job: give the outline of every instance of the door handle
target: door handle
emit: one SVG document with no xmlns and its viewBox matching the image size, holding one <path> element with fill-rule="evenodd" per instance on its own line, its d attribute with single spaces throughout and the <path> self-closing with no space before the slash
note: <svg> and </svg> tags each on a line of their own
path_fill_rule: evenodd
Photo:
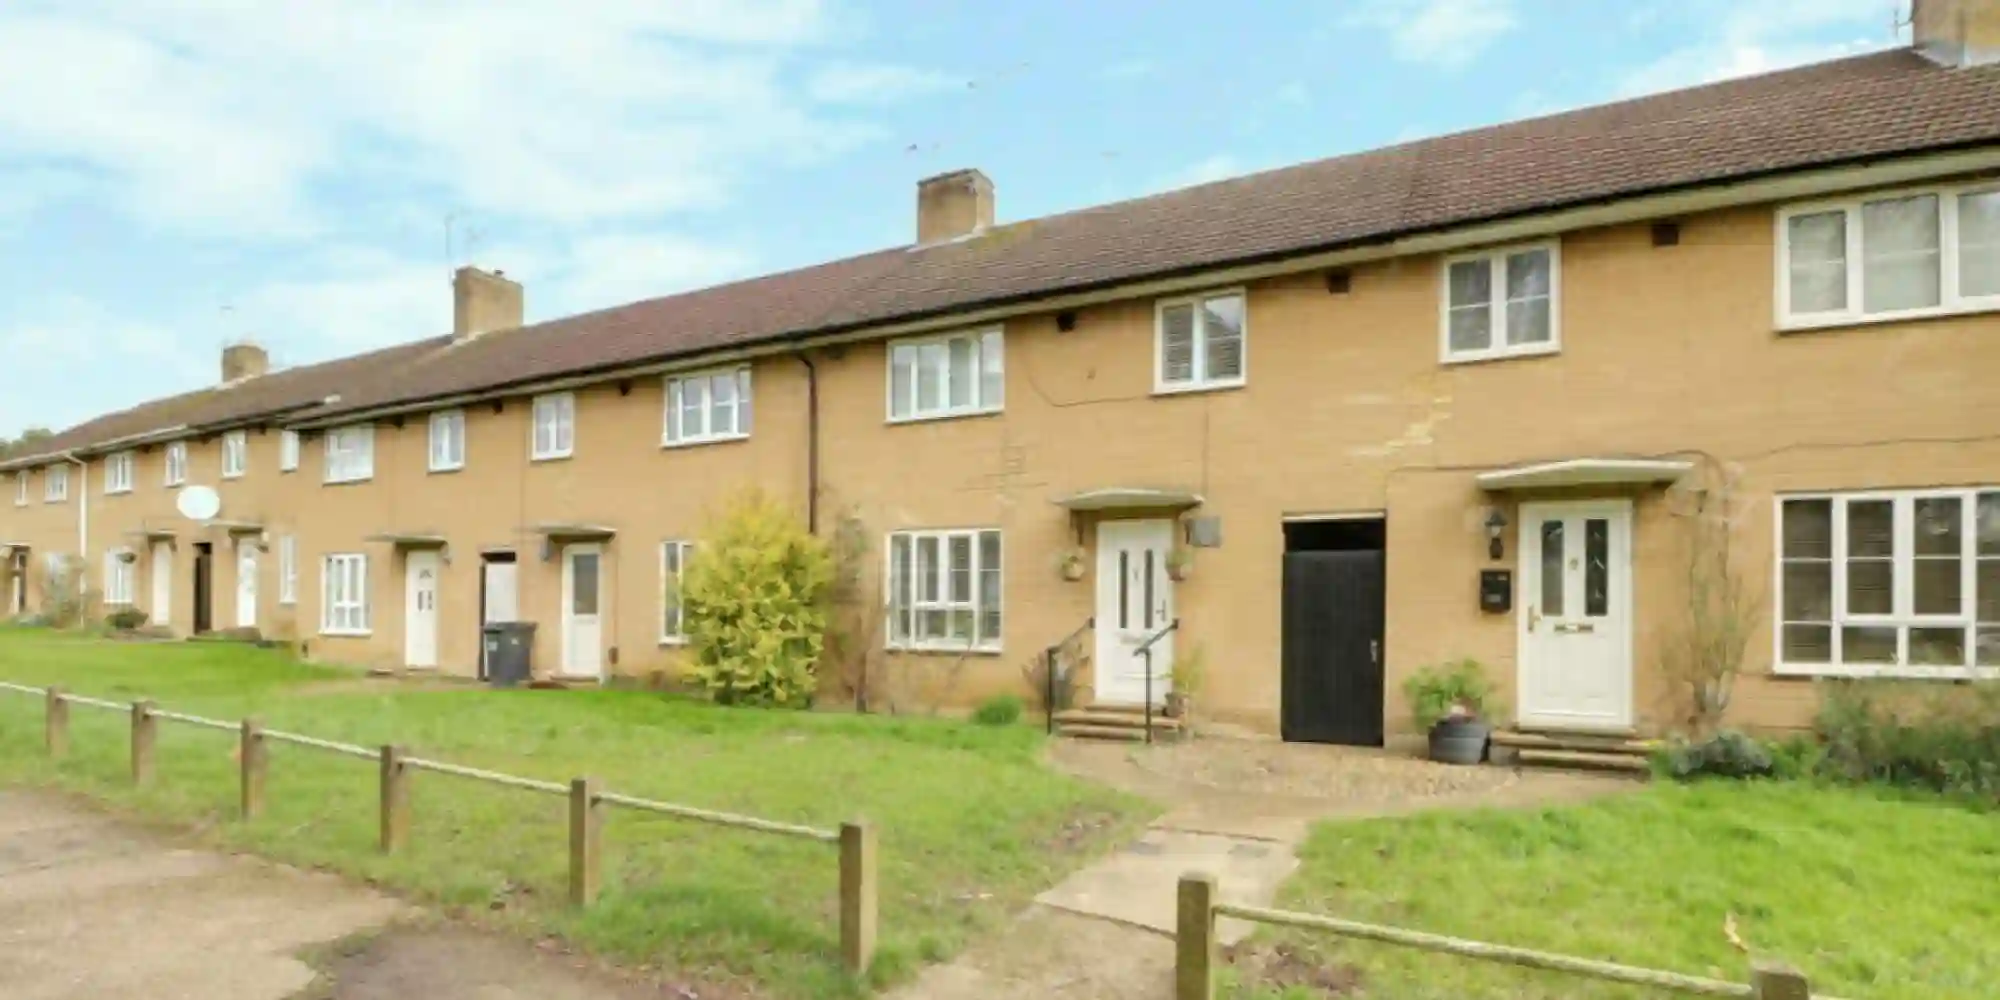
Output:
<svg viewBox="0 0 2000 1000">
<path fill-rule="evenodd" d="M 1380 640 L 1371 639 L 1370 644 L 1371 664 L 1378 664 L 1381 662 L 1380 657 Z"/>
<path fill-rule="evenodd" d="M 1530 631 L 1536 630 L 1541 622 L 1542 618 L 1536 606 L 1531 605 L 1527 610 L 1528 625 L 1527 626 Z"/>
</svg>

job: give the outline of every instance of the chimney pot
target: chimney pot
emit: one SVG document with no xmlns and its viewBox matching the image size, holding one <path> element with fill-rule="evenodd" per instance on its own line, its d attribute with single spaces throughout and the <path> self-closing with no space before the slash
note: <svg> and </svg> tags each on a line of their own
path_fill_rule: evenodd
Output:
<svg viewBox="0 0 2000 1000">
<path fill-rule="evenodd" d="M 918 245 L 930 245 L 971 235 L 991 227 L 994 221 L 995 196 L 992 181 L 978 169 L 962 169 L 918 181 L 917 217 L 918 225 L 917 241 Z"/>
<path fill-rule="evenodd" d="M 2000 0 L 1912 0 L 1911 18 L 1913 46 L 1923 55 L 1946 66 L 1962 67 L 2000 62 Z"/>
<path fill-rule="evenodd" d="M 496 270 L 490 273 L 474 267 L 461 267 L 454 273 L 454 334 L 457 339 L 467 340 L 492 332 L 520 327 L 524 321 L 524 290 L 521 284 L 505 277 L 503 272 Z"/>
<path fill-rule="evenodd" d="M 267 350 L 256 343 L 245 341 L 229 344 L 224 347 L 221 358 L 222 383 L 227 384 L 263 376 L 269 371 L 269 359 Z"/>
</svg>

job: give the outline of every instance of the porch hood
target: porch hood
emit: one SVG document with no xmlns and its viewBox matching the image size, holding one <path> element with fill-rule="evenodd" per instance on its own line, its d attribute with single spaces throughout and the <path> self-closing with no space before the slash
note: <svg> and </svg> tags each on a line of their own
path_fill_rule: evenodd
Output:
<svg viewBox="0 0 2000 1000">
<path fill-rule="evenodd" d="M 1694 465 L 1691 461 L 1586 457 L 1524 465 L 1482 473 L 1475 477 L 1480 489 L 1492 492 L 1535 489 L 1587 486 L 1650 485 L 1671 483 L 1690 471 Z"/>
<path fill-rule="evenodd" d="M 1136 510 L 1183 509 L 1200 506 L 1204 497 L 1191 491 L 1183 490 L 1131 487 L 1113 487 L 1085 491 L 1054 499 L 1055 504 L 1072 512 L 1090 512 Z"/>
<path fill-rule="evenodd" d="M 553 540 L 576 541 L 608 540 L 617 534 L 616 528 L 610 526 L 587 523 L 541 523 L 528 526 L 525 532 Z"/>
<path fill-rule="evenodd" d="M 207 521 L 205 525 L 231 535 L 261 534 L 265 529 L 265 525 L 260 521 L 236 520 L 218 520 Z"/>
<path fill-rule="evenodd" d="M 364 541 L 387 544 L 399 548 L 415 549 L 442 548 L 447 546 L 449 540 L 441 534 L 433 532 L 382 532 L 365 536 Z"/>
<path fill-rule="evenodd" d="M 125 532 L 126 537 L 150 541 L 159 540 L 172 540 L 178 536 L 178 531 L 172 528 L 162 527 L 143 527 Z"/>
</svg>

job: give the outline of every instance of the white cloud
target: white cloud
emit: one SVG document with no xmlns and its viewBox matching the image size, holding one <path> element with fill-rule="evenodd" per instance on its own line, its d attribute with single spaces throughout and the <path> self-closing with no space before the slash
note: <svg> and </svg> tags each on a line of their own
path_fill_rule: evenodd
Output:
<svg viewBox="0 0 2000 1000">
<path fill-rule="evenodd" d="M 1400 60 L 1452 71 L 1470 64 L 1484 49 L 1516 26 L 1517 19 L 1512 0 L 1372 0 L 1350 16 L 1348 23 L 1382 29 L 1389 34 L 1392 53 Z"/>
<path fill-rule="evenodd" d="M 1722 3 L 1714 0 L 1673 8 L 1673 12 L 1703 27 L 1701 41 L 1672 51 L 1625 74 L 1616 84 L 1619 96 L 1642 95 L 1782 69 L 1886 47 L 1897 42 L 1891 28 L 1897 5 L 1891 0 L 1768 0 L 1758 3 Z"/>
<path fill-rule="evenodd" d="M 895 65 L 840 62 L 823 67 L 810 76 L 806 92 L 815 101 L 830 104 L 888 104 L 950 90 L 965 90 L 965 81 L 940 72 Z"/>
<path fill-rule="evenodd" d="M 0 363 L 30 391 L 0 392 L 0 436 L 9 436 L 28 426 L 67 427 L 97 415 L 131 407 L 137 402 L 121 383 L 103 378 L 109 366 L 146 370 L 158 396 L 194 388 L 213 380 L 219 370 L 220 339 L 211 354 L 162 327 L 120 318 L 95 302 L 61 295 L 49 301 L 35 303 L 32 315 L 0 329 Z M 62 387 L 50 393 L 32 390 L 50 387 Z"/>
<path fill-rule="evenodd" d="M 590 237 L 575 244 L 562 268 L 564 312 L 575 312 L 618 305 L 719 283 L 751 274 L 757 259 L 744 251 L 671 234 L 615 234 Z"/>
<path fill-rule="evenodd" d="M 1157 179 L 1147 190 L 1154 193 L 1194 186 L 1226 179 L 1250 172 L 1249 168 L 1238 158 L 1229 154 L 1215 154 Z"/>
</svg>

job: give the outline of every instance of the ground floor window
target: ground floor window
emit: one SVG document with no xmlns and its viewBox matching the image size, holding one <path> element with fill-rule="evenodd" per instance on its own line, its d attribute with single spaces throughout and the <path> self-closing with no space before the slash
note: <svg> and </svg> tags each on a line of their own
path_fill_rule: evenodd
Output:
<svg viewBox="0 0 2000 1000">
<path fill-rule="evenodd" d="M 335 554 L 325 557 L 321 592 L 323 608 L 322 634 L 367 634 L 370 626 L 369 614 L 367 558 L 364 554 Z"/>
<path fill-rule="evenodd" d="M 998 650 L 1002 637 L 1001 535 L 998 529 L 896 532 L 890 535 L 888 548 L 889 644 L 892 648 L 966 649 Z"/>
<path fill-rule="evenodd" d="M 681 576 L 694 549 L 694 541 L 670 540 L 662 543 L 661 551 L 662 613 L 660 641 L 665 644 L 677 644 L 686 642 L 684 613 L 679 594 Z"/>
<path fill-rule="evenodd" d="M 1783 496 L 1778 502 L 1778 662 L 1780 670 L 1814 673 L 1962 676 L 1971 668 L 2000 669 L 2000 488 L 1961 488 Z"/>
<path fill-rule="evenodd" d="M 106 556 L 103 589 L 103 599 L 106 604 L 129 606 L 135 602 L 135 565 L 123 553 L 113 552 Z"/>
</svg>

